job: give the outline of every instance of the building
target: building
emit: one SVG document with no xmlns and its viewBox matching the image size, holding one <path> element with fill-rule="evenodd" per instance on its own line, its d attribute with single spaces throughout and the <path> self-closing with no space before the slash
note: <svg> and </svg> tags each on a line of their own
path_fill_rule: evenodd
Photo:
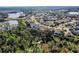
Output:
<svg viewBox="0 0 79 59">
<path fill-rule="evenodd" d="M 79 15 L 79 12 L 68 12 L 68 14 L 75 15 Z"/>
<path fill-rule="evenodd" d="M 74 16 L 78 16 L 79 14 L 79 12 L 68 12 L 68 13 L 64 15 L 68 16 L 72 16 L 70 17 Z"/>
<path fill-rule="evenodd" d="M 22 12 L 14 12 L 12 13 L 8 13 L 8 18 L 16 19 L 20 17 L 20 16 L 24 16 L 26 15 Z"/>
<path fill-rule="evenodd" d="M 9 18 L 16 19 L 20 17 L 20 16 L 24 16 L 26 15 L 22 12 L 14 11 L 0 11 L 0 18 L 5 18 L 3 17 Z"/>
<path fill-rule="evenodd" d="M 33 29 L 39 29 L 39 24 L 30 23 L 30 27 Z"/>
<path fill-rule="evenodd" d="M 10 30 L 15 29 L 18 25 L 18 21 L 16 20 L 10 20 L 8 21 L 0 22 L 0 30 Z"/>
</svg>

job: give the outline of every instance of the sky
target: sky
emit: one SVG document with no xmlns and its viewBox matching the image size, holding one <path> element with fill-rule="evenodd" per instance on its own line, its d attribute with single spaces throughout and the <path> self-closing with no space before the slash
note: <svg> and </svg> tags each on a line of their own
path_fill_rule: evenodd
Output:
<svg viewBox="0 0 79 59">
<path fill-rule="evenodd" d="M 0 0 L 0 6 L 79 6 L 79 0 Z"/>
</svg>

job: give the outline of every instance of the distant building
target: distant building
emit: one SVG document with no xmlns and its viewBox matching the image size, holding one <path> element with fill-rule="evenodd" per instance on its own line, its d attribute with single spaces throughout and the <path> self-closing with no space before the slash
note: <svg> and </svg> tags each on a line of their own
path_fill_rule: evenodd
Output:
<svg viewBox="0 0 79 59">
<path fill-rule="evenodd" d="M 75 15 L 79 15 L 79 12 L 68 12 L 68 14 Z"/>
<path fill-rule="evenodd" d="M 69 12 L 65 15 L 68 16 L 78 16 L 79 14 L 79 12 Z"/>
<path fill-rule="evenodd" d="M 16 12 L 12 13 L 8 13 L 8 18 L 16 19 L 20 17 L 21 16 L 25 16 L 23 12 Z"/>
<path fill-rule="evenodd" d="M 12 11 L 0 11 L 0 18 L 6 17 L 9 18 L 16 19 L 20 17 L 20 16 L 24 16 L 26 15 L 22 12 Z"/>
</svg>

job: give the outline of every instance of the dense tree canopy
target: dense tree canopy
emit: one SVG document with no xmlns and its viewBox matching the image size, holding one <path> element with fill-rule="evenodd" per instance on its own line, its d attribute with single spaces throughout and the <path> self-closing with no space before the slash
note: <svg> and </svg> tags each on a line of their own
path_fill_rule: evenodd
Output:
<svg viewBox="0 0 79 59">
<path fill-rule="evenodd" d="M 34 52 L 36 53 L 39 52 L 37 53 L 46 52 L 79 52 L 79 36 L 74 35 L 73 37 L 65 37 L 63 32 L 60 32 L 62 33 L 58 35 L 54 35 L 50 32 L 45 32 L 45 33 L 38 30 L 29 29 L 27 26 L 27 24 L 25 20 L 24 19 L 20 19 L 19 21 L 18 19 L 19 25 L 16 29 L 5 31 L 0 31 L 0 52 L 6 53 L 4 52 L 8 53 L 8 52 L 12 53 L 16 52 L 14 53 L 24 53 L 29 52 L 30 53 Z"/>
</svg>

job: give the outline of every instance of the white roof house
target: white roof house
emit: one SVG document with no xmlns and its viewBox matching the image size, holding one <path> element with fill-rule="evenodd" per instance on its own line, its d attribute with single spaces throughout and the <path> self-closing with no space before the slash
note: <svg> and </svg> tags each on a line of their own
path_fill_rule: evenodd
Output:
<svg viewBox="0 0 79 59">
<path fill-rule="evenodd" d="M 8 18 L 11 18 L 16 19 L 20 17 L 20 16 L 24 16 L 26 15 L 22 12 L 17 12 L 13 13 L 8 13 Z"/>
<path fill-rule="evenodd" d="M 30 23 L 30 27 L 33 29 L 39 29 L 39 24 Z"/>
<path fill-rule="evenodd" d="M 75 15 L 79 15 L 79 12 L 68 12 L 68 14 Z"/>
<path fill-rule="evenodd" d="M 16 19 L 21 16 L 25 16 L 26 15 L 22 12 L 14 11 L 0 11 L 1 14 L 0 17 L 2 17 L 2 13 L 3 14 L 8 16 L 8 18 Z"/>
<path fill-rule="evenodd" d="M 8 30 L 15 29 L 18 25 L 18 21 L 16 20 L 8 20 L 10 21 L 0 22 L 0 30 Z"/>
<path fill-rule="evenodd" d="M 66 16 L 78 16 L 79 14 L 79 12 L 68 12 L 68 13 L 64 15 Z"/>
<path fill-rule="evenodd" d="M 18 25 L 18 21 L 16 20 L 10 20 L 6 22 L 10 24 L 8 25 Z"/>
</svg>

